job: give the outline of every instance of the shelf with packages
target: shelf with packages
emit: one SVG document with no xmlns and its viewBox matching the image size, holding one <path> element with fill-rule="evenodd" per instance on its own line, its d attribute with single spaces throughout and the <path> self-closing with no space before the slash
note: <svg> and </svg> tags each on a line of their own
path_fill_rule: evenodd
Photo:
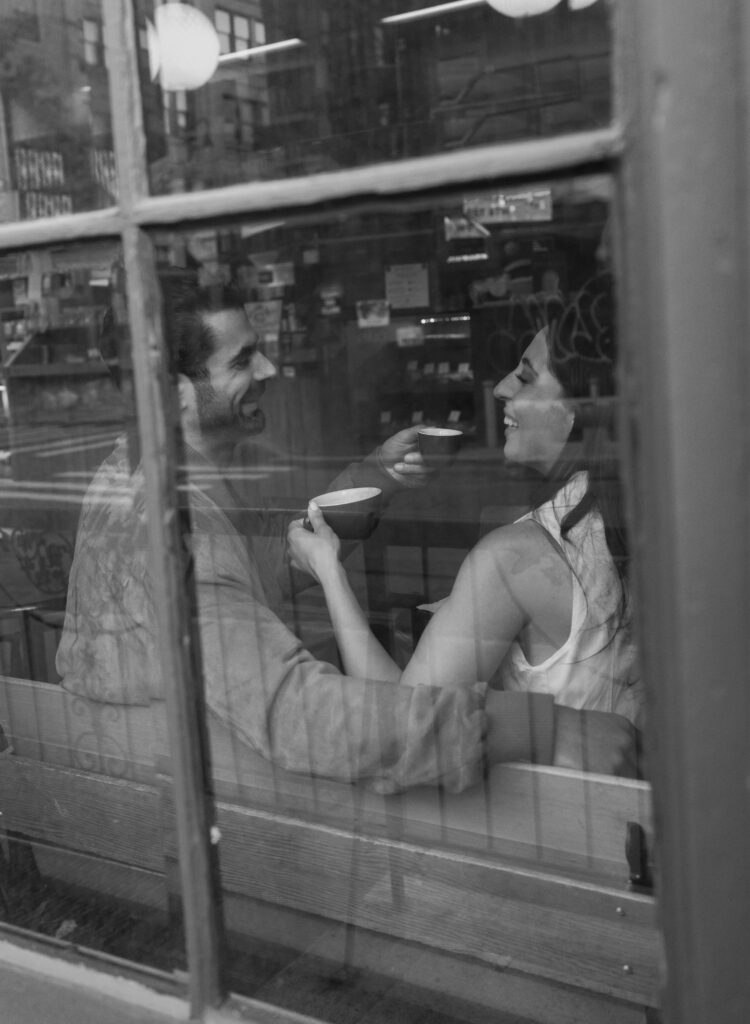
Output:
<svg viewBox="0 0 750 1024">
<path fill-rule="evenodd" d="M 448 395 L 453 394 L 474 394 L 475 386 L 473 380 L 452 381 L 436 378 L 432 379 L 417 379 L 399 386 L 386 386 L 381 389 L 381 394 L 398 396 L 404 394 L 418 395 L 435 393 Z"/>
<path fill-rule="evenodd" d="M 103 361 L 99 360 L 90 362 L 86 361 L 80 362 L 60 361 L 52 363 L 17 366 L 11 363 L 7 364 L 4 370 L 6 378 L 66 377 L 71 376 L 99 376 L 110 371 Z"/>
<path fill-rule="evenodd" d="M 293 378 L 300 374 L 307 374 L 316 372 L 319 367 L 320 359 L 318 351 L 313 348 L 289 348 L 279 356 L 279 366 L 282 377 Z"/>
<path fill-rule="evenodd" d="M 86 325 L 53 328 L 34 333 L 8 360 L 4 367 L 9 417 L 9 445 L 14 479 L 48 480 L 55 473 L 88 471 L 93 460 L 101 461 L 101 450 L 97 445 L 106 441 L 101 431 L 114 436 L 122 430 L 131 404 L 132 384 L 126 367 L 117 366 L 120 387 L 115 382 L 111 368 L 101 356 L 93 341 L 90 327 Z M 59 456 L 52 460 L 53 451 Z"/>
<path fill-rule="evenodd" d="M 91 340 L 90 331 L 84 326 L 51 329 L 31 335 L 23 345 L 11 355 L 4 367 L 11 421 L 16 426 L 44 423 L 109 422 L 121 420 L 123 415 L 123 397 L 115 383 L 109 367 Z"/>
<path fill-rule="evenodd" d="M 435 314 L 421 318 L 421 334 L 416 342 L 396 347 L 392 352 L 391 372 L 377 387 L 381 434 L 406 426 L 420 423 L 442 425 L 451 424 L 464 431 L 467 439 L 474 438 L 477 430 L 477 385 L 473 374 L 469 315 L 463 314 Z"/>
</svg>

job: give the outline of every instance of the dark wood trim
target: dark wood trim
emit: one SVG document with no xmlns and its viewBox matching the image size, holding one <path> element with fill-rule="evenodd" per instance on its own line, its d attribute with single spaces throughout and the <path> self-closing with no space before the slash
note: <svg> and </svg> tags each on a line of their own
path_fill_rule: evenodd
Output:
<svg viewBox="0 0 750 1024">
<path fill-rule="evenodd" d="M 750 804 L 747 787 L 750 692 L 748 685 L 750 566 L 747 513 L 748 395 L 747 130 L 748 10 L 744 0 L 708 5 L 699 0 L 639 0 L 619 5 L 620 37 L 630 41 L 621 66 L 629 115 L 622 192 L 624 270 L 622 312 L 626 360 L 624 384 L 632 500 L 634 558 L 644 673 L 649 685 L 648 759 L 654 794 L 659 870 L 657 881 L 667 966 L 663 1005 L 666 1020 L 692 1024 L 720 1018 L 724 1024 L 744 1023 L 750 1006 L 748 865 L 750 861 Z"/>
</svg>

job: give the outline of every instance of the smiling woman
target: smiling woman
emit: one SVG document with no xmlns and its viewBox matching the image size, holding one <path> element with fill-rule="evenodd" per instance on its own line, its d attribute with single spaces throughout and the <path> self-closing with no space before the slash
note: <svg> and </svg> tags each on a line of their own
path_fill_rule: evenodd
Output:
<svg viewBox="0 0 750 1024">
<path fill-rule="evenodd" d="M 466 557 L 449 596 L 440 604 L 405 668 L 401 669 L 374 637 L 357 603 L 339 559 L 339 543 L 314 506 L 308 515 L 315 529 L 314 536 L 293 525 L 288 536 L 294 561 L 321 582 L 347 672 L 416 686 L 471 687 L 478 681 L 493 682 L 504 689 L 552 694 L 557 703 L 576 708 L 618 713 L 639 727 L 643 697 L 632 642 L 627 584 L 622 561 L 617 565 L 613 557 L 624 553 L 609 537 L 622 538 L 621 524 L 603 495 L 600 462 L 582 449 L 575 420 L 587 418 L 587 433 L 596 416 L 578 402 L 581 386 L 604 377 L 603 364 L 611 381 L 614 354 L 609 322 L 591 322 L 588 297 L 579 296 L 566 310 L 561 307 L 525 350 L 516 369 L 496 386 L 495 397 L 505 402 L 505 457 L 510 461 L 532 466 L 544 476 L 544 496 L 533 511 L 515 523 L 490 532 Z"/>
<path fill-rule="evenodd" d="M 566 400 L 563 386 L 550 370 L 549 329 L 544 327 L 536 336 L 523 355 L 518 369 L 502 380 L 494 389 L 494 397 L 505 402 L 504 422 L 506 439 L 505 454 L 509 461 L 537 466 L 542 473 L 548 473 L 557 461 L 569 438 L 574 420 L 574 411 Z"/>
</svg>

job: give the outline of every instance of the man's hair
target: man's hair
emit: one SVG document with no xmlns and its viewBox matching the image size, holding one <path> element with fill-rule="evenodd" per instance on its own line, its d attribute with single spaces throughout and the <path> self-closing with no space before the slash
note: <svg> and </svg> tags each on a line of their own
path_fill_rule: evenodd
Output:
<svg viewBox="0 0 750 1024">
<path fill-rule="evenodd" d="M 194 278 L 162 281 L 163 319 L 170 371 L 176 374 L 183 374 L 192 380 L 204 380 L 208 378 L 206 362 L 214 350 L 214 335 L 204 319 L 206 314 L 227 309 L 244 311 L 244 301 L 241 293 L 234 283 L 199 287 Z M 99 351 L 108 366 L 117 387 L 121 387 L 121 360 L 127 348 L 128 329 L 111 306 L 104 313 L 99 330 Z"/>
<path fill-rule="evenodd" d="M 206 287 L 198 287 L 192 283 L 182 281 L 178 283 L 163 284 L 164 326 L 171 371 L 184 375 L 192 380 L 203 380 L 208 378 L 206 362 L 214 350 L 214 335 L 205 319 L 205 315 L 227 309 L 245 311 L 241 293 L 234 284 L 217 284 Z"/>
</svg>

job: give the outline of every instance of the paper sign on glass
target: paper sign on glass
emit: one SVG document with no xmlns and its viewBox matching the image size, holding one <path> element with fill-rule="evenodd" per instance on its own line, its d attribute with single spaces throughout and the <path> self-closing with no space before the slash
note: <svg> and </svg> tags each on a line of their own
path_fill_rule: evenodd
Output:
<svg viewBox="0 0 750 1024">
<path fill-rule="evenodd" d="M 427 264 L 412 263 L 388 266 L 385 270 L 385 285 L 386 297 L 391 309 L 424 308 L 429 306 L 429 280 Z"/>
</svg>

